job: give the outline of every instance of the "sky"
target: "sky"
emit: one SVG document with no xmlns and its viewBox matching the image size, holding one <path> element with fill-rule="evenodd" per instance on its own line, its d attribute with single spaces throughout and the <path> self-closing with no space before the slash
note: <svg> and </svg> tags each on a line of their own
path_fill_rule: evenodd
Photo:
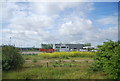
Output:
<svg viewBox="0 0 120 81">
<path fill-rule="evenodd" d="M 1 24 L 2 28 L 0 31 L 0 36 L 2 36 L 1 41 L 0 39 L 1 44 L 7 44 L 7 45 L 11 43 L 13 46 L 14 44 L 18 47 L 34 47 L 32 46 L 39 47 L 41 43 L 75 43 L 90 43 L 93 45 L 99 45 L 101 44 L 108 39 L 115 41 L 119 40 L 118 39 L 118 3 L 116 2 L 8 2 L 6 3 L 0 3 L 1 4 L 2 4 L 1 10 L 2 8 L 2 13 L 0 13 Z M 10 39 L 11 36 L 11 41 Z"/>
</svg>

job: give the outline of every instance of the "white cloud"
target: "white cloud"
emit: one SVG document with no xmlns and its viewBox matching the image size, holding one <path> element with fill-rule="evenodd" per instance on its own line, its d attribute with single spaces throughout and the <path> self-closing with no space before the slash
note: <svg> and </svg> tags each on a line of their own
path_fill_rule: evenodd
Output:
<svg viewBox="0 0 120 81">
<path fill-rule="evenodd" d="M 42 15 L 44 16 L 34 15 L 33 16 L 25 17 L 19 17 L 21 18 L 17 17 L 13 19 L 12 18 L 10 23 L 12 24 L 9 25 L 11 29 L 16 29 L 19 30 L 17 29 L 26 30 L 38 30 L 40 28 L 49 27 L 52 23 L 53 25 L 53 19 L 52 18 L 48 16 L 46 16 Z"/>
<path fill-rule="evenodd" d="M 72 20 L 61 25 L 60 30 L 59 29 L 60 34 L 64 36 L 65 35 L 74 35 L 83 34 L 92 28 L 92 21 L 88 19 L 82 19 L 78 17 L 74 17 L 74 18 L 69 19 Z"/>
<path fill-rule="evenodd" d="M 118 38 L 118 28 L 116 27 L 110 27 L 106 29 L 95 29 L 92 31 L 90 32 L 92 33 L 86 34 L 89 36 L 86 36 L 87 39 L 92 42 L 93 40 L 94 42 L 93 43 L 97 42 L 95 43 L 101 43 L 105 41 L 107 40 L 105 39 L 108 39 L 116 41 Z"/>
<path fill-rule="evenodd" d="M 60 28 L 59 30 L 61 37 L 61 39 L 64 39 L 61 41 L 67 42 L 65 41 L 72 43 L 79 43 L 92 42 L 92 44 L 99 44 L 103 42 L 107 39 L 110 39 L 116 41 L 118 38 L 118 31 L 117 26 L 115 27 L 109 27 L 105 29 L 95 28 L 93 25 L 93 21 L 89 20 L 91 19 L 85 19 L 84 17 L 84 19 L 77 17 L 69 19 L 69 22 L 63 23 Z"/>
<path fill-rule="evenodd" d="M 67 9 L 68 8 L 73 8 L 80 12 L 83 11 L 81 12 L 86 12 L 87 11 L 88 12 L 94 9 L 92 6 L 93 6 L 93 3 L 86 3 L 82 2 L 84 3 L 70 2 L 63 2 L 65 3 L 61 2 L 58 2 L 44 3 L 45 2 L 41 3 L 40 2 L 31 4 L 32 5 L 32 9 L 36 14 L 40 14 L 53 15 L 58 14 L 63 11 Z M 84 6 L 85 5 L 87 6 Z"/>
<path fill-rule="evenodd" d="M 107 16 L 109 17 L 105 17 L 98 20 L 96 21 L 102 24 L 118 24 L 117 20 L 118 22 L 118 18 L 115 16 Z"/>
<path fill-rule="evenodd" d="M 101 41 L 107 37 L 112 38 L 114 37 L 116 33 L 115 34 L 116 29 L 113 28 L 104 30 L 95 29 L 95 28 L 93 25 L 94 21 L 92 21 L 87 17 L 88 13 L 94 10 L 94 4 L 92 3 L 69 3 L 62 3 L 56 2 L 46 3 L 42 2 L 44 3 L 7 3 L 7 4 L 3 6 L 3 16 L 4 22 L 8 22 L 9 24 L 4 26 L 3 31 L 2 29 L 3 35 L 3 42 L 4 44 L 8 44 L 9 42 L 9 37 L 12 36 L 12 43 L 16 44 L 18 46 L 22 46 L 20 45 L 27 46 L 35 46 L 33 45 L 39 46 L 39 43 L 56 43 L 60 42 L 73 43 L 78 42 L 76 43 L 86 42 L 90 42 Z M 106 24 L 106 23 L 102 21 L 110 20 L 110 18 L 107 19 L 103 19 L 98 21 Z M 111 23 L 112 21 L 112 20 L 108 22 Z M 8 13 L 6 14 L 4 16 L 4 13 Z M 113 33 L 113 35 L 111 35 L 109 34 Z M 112 32 L 111 31 L 111 30 L 115 30 Z M 106 36 L 104 35 L 105 33 L 106 35 Z"/>
</svg>

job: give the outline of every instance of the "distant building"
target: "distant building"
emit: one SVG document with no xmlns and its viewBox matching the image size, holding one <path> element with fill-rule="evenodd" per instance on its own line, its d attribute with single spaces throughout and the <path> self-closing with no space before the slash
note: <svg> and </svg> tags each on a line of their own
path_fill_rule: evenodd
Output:
<svg viewBox="0 0 120 81">
<path fill-rule="evenodd" d="M 39 51 L 39 48 L 31 47 L 16 47 L 19 48 L 20 51 L 32 51 L 30 50 L 35 51 Z"/>
<path fill-rule="evenodd" d="M 95 46 L 87 46 L 83 47 L 83 49 L 94 48 L 92 49 L 97 49 L 97 47 Z"/>
<path fill-rule="evenodd" d="M 82 48 L 84 49 L 80 51 L 85 51 L 86 49 L 86 51 L 97 52 L 97 47 L 95 46 L 86 46 Z M 87 50 L 89 49 L 90 49 L 92 50 Z"/>
<path fill-rule="evenodd" d="M 83 44 L 54 44 L 53 46 L 53 50 L 54 49 L 57 51 L 81 51 L 79 50 L 83 48 Z"/>
</svg>

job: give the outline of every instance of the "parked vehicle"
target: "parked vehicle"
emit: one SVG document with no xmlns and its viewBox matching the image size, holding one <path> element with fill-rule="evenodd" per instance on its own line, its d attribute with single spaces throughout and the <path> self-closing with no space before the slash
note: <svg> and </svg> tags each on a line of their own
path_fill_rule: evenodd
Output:
<svg viewBox="0 0 120 81">
<path fill-rule="evenodd" d="M 55 51 L 55 49 L 46 49 L 40 48 L 40 50 L 38 51 L 42 52 L 46 52 L 51 53 Z"/>
</svg>

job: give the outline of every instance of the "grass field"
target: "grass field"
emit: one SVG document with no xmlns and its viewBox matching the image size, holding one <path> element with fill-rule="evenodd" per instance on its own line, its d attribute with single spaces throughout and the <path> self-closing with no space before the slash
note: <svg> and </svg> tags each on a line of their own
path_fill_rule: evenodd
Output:
<svg viewBox="0 0 120 81">
<path fill-rule="evenodd" d="M 90 69 L 90 68 L 94 62 L 93 57 L 94 59 L 95 53 L 89 52 L 55 52 L 53 53 L 43 53 L 36 55 L 22 55 L 25 60 L 26 60 L 24 65 L 21 69 L 14 71 L 3 72 L 3 79 L 106 79 L 108 75 L 106 75 L 106 73 L 98 71 L 99 72 L 92 72 Z"/>
</svg>

